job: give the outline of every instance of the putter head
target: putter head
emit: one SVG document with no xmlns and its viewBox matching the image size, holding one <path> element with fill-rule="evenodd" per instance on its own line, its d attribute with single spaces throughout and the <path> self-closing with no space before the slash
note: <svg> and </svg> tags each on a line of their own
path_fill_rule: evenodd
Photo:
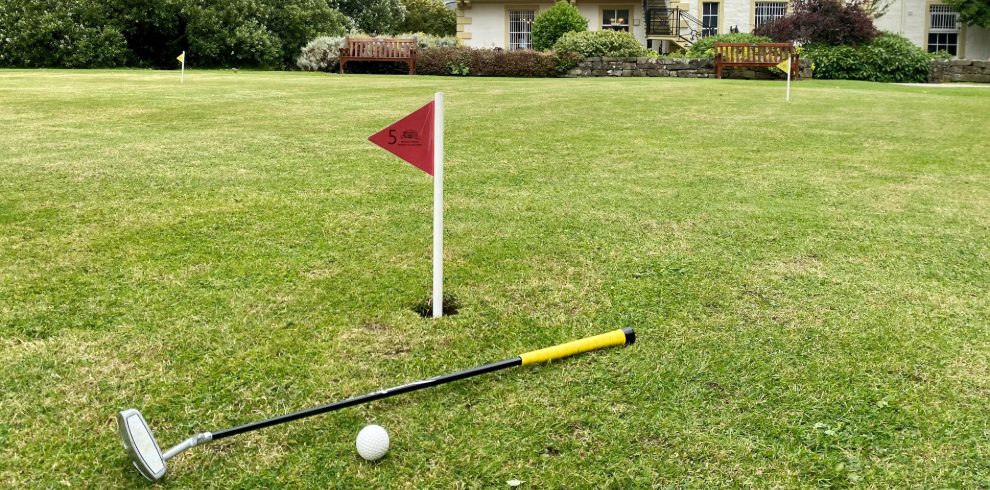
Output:
<svg viewBox="0 0 990 490">
<path fill-rule="evenodd" d="M 117 417 L 118 431 L 122 443 L 133 464 L 142 475 L 152 482 L 157 481 L 163 477 L 167 471 L 166 460 L 162 453 L 160 448 L 145 420 L 139 411 L 133 408 L 119 412 Z"/>
</svg>

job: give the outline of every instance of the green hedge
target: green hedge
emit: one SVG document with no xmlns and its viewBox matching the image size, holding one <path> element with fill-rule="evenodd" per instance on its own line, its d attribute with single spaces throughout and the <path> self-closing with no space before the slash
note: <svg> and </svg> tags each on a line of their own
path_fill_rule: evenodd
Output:
<svg viewBox="0 0 990 490">
<path fill-rule="evenodd" d="M 686 53 L 686 57 L 691 58 L 706 58 L 711 59 L 715 57 L 714 49 L 715 42 L 752 43 L 765 43 L 772 42 L 770 38 L 763 36 L 759 36 L 747 33 L 732 33 L 705 37 L 699 40 L 690 47 Z"/>
<path fill-rule="evenodd" d="M 416 68 L 417 74 L 426 75 L 496 76 L 509 77 L 554 77 L 559 75 L 558 58 L 552 53 L 539 52 L 527 50 L 514 50 L 510 51 L 485 49 L 460 48 L 426 48 L 417 51 Z"/>
<path fill-rule="evenodd" d="M 884 33 L 868 44 L 856 47 L 842 46 L 810 45 L 804 48 L 802 55 L 814 61 L 814 78 L 860 80 L 882 82 L 927 82 L 932 56 L 903 37 L 892 33 Z"/>
<path fill-rule="evenodd" d="M 623 57 L 632 57 L 649 56 L 650 51 L 645 48 L 637 39 L 627 32 L 608 30 L 600 31 L 570 32 L 563 35 L 554 46 L 554 51 L 561 54 L 574 53 L 585 57 L 594 56 Z"/>
</svg>

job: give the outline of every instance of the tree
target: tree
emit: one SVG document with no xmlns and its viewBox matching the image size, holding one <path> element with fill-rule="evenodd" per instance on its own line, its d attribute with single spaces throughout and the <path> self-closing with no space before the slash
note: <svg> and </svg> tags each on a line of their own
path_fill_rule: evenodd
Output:
<svg viewBox="0 0 990 490">
<path fill-rule="evenodd" d="M 874 24 L 873 15 L 867 4 L 868 0 L 793 0 L 791 13 L 785 16 L 764 24 L 753 31 L 753 34 L 767 36 L 778 42 L 797 42 L 815 44 L 854 46 L 871 42 L 879 33 Z"/>
<path fill-rule="evenodd" d="M 350 27 L 350 21 L 342 14 L 331 7 L 328 0 L 109 0 L 115 18 L 119 20 L 128 43 L 140 64 L 162 68 L 174 68 L 176 52 L 190 51 L 190 59 L 198 66 L 251 66 L 282 68 L 293 65 L 300 50 L 309 40 L 322 35 L 342 36 Z"/>
<path fill-rule="evenodd" d="M 946 0 L 944 1 L 960 14 L 960 21 L 964 23 L 976 25 L 985 28 L 990 29 L 990 1 L 986 0 Z"/>
<path fill-rule="evenodd" d="M 542 51 L 551 49 L 560 37 L 569 32 L 582 32 L 587 30 L 588 20 L 580 14 L 579 9 L 567 0 L 557 0 L 554 5 L 540 14 L 534 19 L 532 27 L 533 48 Z"/>
<path fill-rule="evenodd" d="M 454 36 L 456 32 L 456 15 L 454 11 L 446 7 L 442 0 L 400 0 L 406 10 L 406 17 L 396 30 L 405 33 L 416 33 L 420 32 L 437 36 Z"/>
<path fill-rule="evenodd" d="M 337 0 L 335 7 L 352 20 L 356 28 L 365 33 L 373 35 L 388 34 L 397 34 L 406 14 L 406 10 L 400 0 Z"/>
<path fill-rule="evenodd" d="M 126 41 L 118 25 L 100 0 L 80 0 L 69 2 L 54 0 L 22 0 L 0 2 L 0 66 L 37 67 L 110 67 L 124 65 L 131 57 Z"/>
<path fill-rule="evenodd" d="M 342 36 L 350 30 L 352 25 L 351 20 L 335 9 L 331 7 L 327 0 L 283 0 L 278 8 L 274 9 L 271 20 L 272 30 L 278 34 L 282 43 L 282 61 L 285 66 L 292 66 L 299 55 L 301 49 L 311 40 L 323 36 Z"/>
</svg>

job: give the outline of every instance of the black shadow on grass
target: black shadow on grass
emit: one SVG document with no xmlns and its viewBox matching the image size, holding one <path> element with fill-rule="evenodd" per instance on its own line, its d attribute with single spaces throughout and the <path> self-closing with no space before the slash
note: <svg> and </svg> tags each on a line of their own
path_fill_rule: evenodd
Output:
<svg viewBox="0 0 990 490">
<path fill-rule="evenodd" d="M 456 315 L 459 311 L 460 305 L 459 301 L 455 295 L 446 293 L 443 296 L 443 315 L 444 317 Z M 422 317 L 427 318 L 432 316 L 432 305 L 433 307 L 432 296 L 420 301 L 412 306 L 412 310 L 414 311 Z"/>
</svg>

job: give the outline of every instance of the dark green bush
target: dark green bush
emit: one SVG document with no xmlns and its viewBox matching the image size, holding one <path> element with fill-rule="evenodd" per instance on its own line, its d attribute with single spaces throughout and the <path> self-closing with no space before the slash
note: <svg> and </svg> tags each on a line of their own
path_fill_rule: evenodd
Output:
<svg viewBox="0 0 990 490">
<path fill-rule="evenodd" d="M 932 56 L 903 37 L 892 33 L 883 33 L 870 43 L 856 47 L 842 46 L 814 45 L 806 46 L 802 53 L 814 62 L 814 78 L 860 80 L 883 82 L 925 82 L 928 78 Z"/>
<path fill-rule="evenodd" d="M 557 57 L 553 54 L 526 50 L 516 50 L 510 51 L 457 47 L 459 48 L 429 48 L 417 50 L 417 73 L 424 75 L 457 75 L 519 77 L 558 77 Z"/>
<path fill-rule="evenodd" d="M 588 20 L 581 14 L 577 7 L 572 4 L 567 0 L 557 0 L 551 7 L 537 16 L 533 21 L 532 30 L 533 47 L 537 50 L 544 51 L 551 49 L 558 40 L 565 34 L 569 32 L 580 32 L 587 31 Z"/>
<path fill-rule="evenodd" d="M 113 67 L 125 64 L 131 56 L 126 41 L 118 26 L 107 22 L 109 11 L 99 0 L 82 0 L 71 2 L 61 2 L 46 0 L 20 0 L 16 1 L 0 1 L 0 66 L 23 67 L 63 67 L 70 68 L 93 67 Z"/>
<path fill-rule="evenodd" d="M 705 37 L 699 40 L 690 47 L 686 53 L 686 57 L 693 58 L 715 58 L 714 47 L 716 42 L 749 43 L 764 43 L 771 42 L 770 38 L 763 36 L 759 36 L 747 33 L 732 33 Z"/>
<path fill-rule="evenodd" d="M 41 67 L 105 67 L 125 65 L 176 68 L 176 54 L 187 50 L 189 64 L 196 67 L 239 66 L 282 68 L 293 65 L 302 47 L 311 39 L 321 36 L 343 35 L 353 24 L 327 0 L 0 0 L 0 66 Z"/>
<path fill-rule="evenodd" d="M 563 35 L 554 46 L 554 50 L 558 53 L 575 53 L 585 57 L 592 56 L 625 57 L 631 57 L 648 56 L 648 51 L 637 39 L 627 32 L 608 30 L 600 31 L 570 32 Z"/>
</svg>

